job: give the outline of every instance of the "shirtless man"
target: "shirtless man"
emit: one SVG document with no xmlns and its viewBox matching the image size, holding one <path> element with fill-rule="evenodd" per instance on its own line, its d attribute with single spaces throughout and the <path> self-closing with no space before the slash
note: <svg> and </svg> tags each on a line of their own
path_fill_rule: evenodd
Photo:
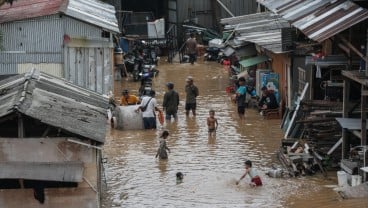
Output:
<svg viewBox="0 0 368 208">
<path fill-rule="evenodd" d="M 216 117 L 215 119 L 215 111 L 211 109 L 209 112 L 209 117 L 207 119 L 208 133 L 210 137 L 215 137 L 216 135 L 216 131 L 218 126 L 218 122 Z"/>
</svg>

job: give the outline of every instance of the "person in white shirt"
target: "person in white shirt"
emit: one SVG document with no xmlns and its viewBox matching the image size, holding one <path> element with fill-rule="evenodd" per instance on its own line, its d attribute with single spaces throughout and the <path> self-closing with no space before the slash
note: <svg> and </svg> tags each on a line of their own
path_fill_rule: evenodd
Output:
<svg viewBox="0 0 368 208">
<path fill-rule="evenodd" d="M 252 168 L 252 162 L 249 160 L 248 159 L 245 163 L 245 171 L 243 175 L 241 177 L 236 183 L 237 186 L 241 180 L 248 174 L 250 176 L 251 180 L 250 186 L 254 187 L 257 186 L 262 186 L 262 182 L 260 177 L 257 172 L 256 169 Z"/>
<path fill-rule="evenodd" d="M 143 97 L 140 105 L 136 110 L 137 113 L 140 110 L 142 113 L 144 128 L 147 129 L 156 129 L 156 116 L 155 111 L 161 111 L 157 106 L 157 101 L 155 98 L 155 92 L 153 89 L 150 93 L 150 96 L 145 96 Z"/>
</svg>

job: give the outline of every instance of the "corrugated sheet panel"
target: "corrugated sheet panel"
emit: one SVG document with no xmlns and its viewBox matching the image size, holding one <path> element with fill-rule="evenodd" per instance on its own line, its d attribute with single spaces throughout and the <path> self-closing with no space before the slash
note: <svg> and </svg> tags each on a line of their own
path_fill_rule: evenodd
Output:
<svg viewBox="0 0 368 208">
<path fill-rule="evenodd" d="M 115 8 L 111 5 L 102 2 L 97 0 L 69 0 L 69 3 L 65 12 L 65 14 L 69 15 L 80 20 L 96 25 L 111 31 L 119 33 L 120 32 L 115 14 Z"/>
<path fill-rule="evenodd" d="M 246 41 L 254 43 L 258 45 L 275 53 L 280 53 L 285 52 L 282 47 L 282 28 L 290 28 L 290 24 L 285 20 L 278 15 L 271 12 L 267 12 L 265 13 L 259 13 L 228 18 L 225 18 L 220 21 L 222 24 L 226 24 L 225 29 L 235 29 L 236 33 L 236 39 L 240 41 Z"/>
<path fill-rule="evenodd" d="M 311 39 L 321 42 L 346 29 L 368 18 L 368 10 L 359 6 L 351 1 L 345 0 L 337 0 L 333 1 L 329 0 L 256 0 L 275 13 L 279 14 L 286 19 L 294 26 L 300 30 Z"/>
<path fill-rule="evenodd" d="M 8 75 L 17 74 L 17 64 L 6 64 L 0 63 L 0 75 Z"/>
<path fill-rule="evenodd" d="M 56 14 L 59 13 L 63 13 L 80 20 L 108 30 L 108 31 L 119 32 L 119 28 L 115 14 L 115 9 L 113 6 L 97 0 L 18 0 L 13 2 L 13 5 L 5 4 L 0 7 L 0 23 L 11 22 Z"/>
<path fill-rule="evenodd" d="M 68 17 L 63 17 L 63 27 L 64 29 L 63 34 L 66 34 L 72 37 L 81 37 L 89 39 L 106 40 L 106 38 L 101 38 L 102 30 L 102 29 L 93 25 L 89 24 L 87 24 L 78 20 Z"/>
<path fill-rule="evenodd" d="M 48 16 L 37 18 L 30 20 L 20 21 L 2 24 L 1 29 L 4 35 L 4 47 L 5 51 L 25 51 L 33 53 L 39 53 L 43 52 L 52 53 L 60 53 L 62 44 L 63 30 L 62 24 L 58 15 L 51 15 L 53 16 Z"/>
<path fill-rule="evenodd" d="M 61 53 L 43 53 L 41 52 L 36 54 L 32 53 L 0 53 L 0 63 L 9 64 L 16 63 L 36 63 L 34 64 L 41 63 L 62 63 L 63 58 Z"/>
<path fill-rule="evenodd" d="M 248 14 L 252 14 L 257 12 L 257 4 L 256 0 L 245 0 L 247 1 L 241 0 L 221 0 L 221 1 L 235 16 L 239 16 Z M 221 9 L 221 17 L 223 18 L 230 17 L 230 15 L 223 9 Z"/>
</svg>

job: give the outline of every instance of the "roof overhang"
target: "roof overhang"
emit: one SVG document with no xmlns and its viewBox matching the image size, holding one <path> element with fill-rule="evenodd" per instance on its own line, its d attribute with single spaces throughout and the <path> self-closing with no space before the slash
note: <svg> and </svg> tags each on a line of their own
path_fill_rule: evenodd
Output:
<svg viewBox="0 0 368 208">
<path fill-rule="evenodd" d="M 262 12 L 264 13 L 259 13 L 241 16 L 221 19 L 220 23 L 225 24 L 225 30 L 231 30 L 235 31 L 236 35 L 235 39 L 239 41 L 245 41 L 254 43 L 262 47 L 275 53 L 282 53 L 290 51 L 288 50 L 284 50 L 283 45 L 283 30 L 290 28 L 290 24 L 285 20 L 278 15 L 271 12 Z M 292 40 L 288 40 L 290 45 Z"/>
<path fill-rule="evenodd" d="M 333 0 L 335 1 L 327 0 L 256 0 L 260 3 L 292 24 L 292 26 L 296 27 L 311 39 L 316 41 L 321 42 L 368 18 L 368 10 L 359 6 L 356 4 L 348 0 Z"/>
</svg>

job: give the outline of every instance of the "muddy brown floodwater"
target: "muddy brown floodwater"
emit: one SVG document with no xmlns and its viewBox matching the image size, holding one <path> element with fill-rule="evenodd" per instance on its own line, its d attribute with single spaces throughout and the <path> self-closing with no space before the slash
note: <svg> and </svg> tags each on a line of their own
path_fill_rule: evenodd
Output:
<svg viewBox="0 0 368 208">
<path fill-rule="evenodd" d="M 169 81 L 173 82 L 181 98 L 179 109 L 178 122 L 166 123 L 155 131 L 151 130 L 123 131 L 113 129 L 108 133 L 103 153 L 107 161 L 104 165 L 106 182 L 105 191 L 103 195 L 103 207 L 174 207 L 178 208 L 205 207 L 314 207 L 367 207 L 368 201 L 356 200 L 342 201 L 338 196 L 329 186 L 337 184 L 334 172 L 327 181 L 318 175 L 313 177 L 276 179 L 267 177 L 265 173 L 273 165 L 279 165 L 276 155 L 283 134 L 279 127 L 281 120 L 265 120 L 253 109 L 246 109 L 246 120 L 242 122 L 238 120 L 235 106 L 230 100 L 224 89 L 229 85 L 227 72 L 216 62 L 205 63 L 201 62 L 194 65 L 186 64 L 162 64 L 158 66 L 160 73 L 153 81 L 153 86 L 156 91 L 158 103 L 162 104 L 163 95 L 166 89 L 165 84 Z M 184 103 L 185 95 L 184 91 L 185 79 L 189 75 L 194 76 L 194 84 L 198 86 L 200 95 L 197 100 L 197 116 L 187 118 L 184 114 Z M 244 179 L 237 187 L 234 182 L 243 174 L 243 162 L 248 159 L 252 160 L 259 171 L 264 183 L 262 187 L 252 188 L 248 187 L 249 178 Z M 158 145 L 158 138 L 163 129 L 169 129 L 170 135 L 167 143 L 171 151 L 168 161 L 159 161 L 155 156 Z M 215 140 L 208 137 L 206 122 L 209 109 L 214 109 L 219 122 L 219 126 Z M 120 86 L 116 88 L 116 100 L 122 89 L 128 89 L 136 95 L 140 84 L 124 78 Z M 184 182 L 177 185 L 175 174 L 179 171 L 184 173 Z"/>
</svg>

